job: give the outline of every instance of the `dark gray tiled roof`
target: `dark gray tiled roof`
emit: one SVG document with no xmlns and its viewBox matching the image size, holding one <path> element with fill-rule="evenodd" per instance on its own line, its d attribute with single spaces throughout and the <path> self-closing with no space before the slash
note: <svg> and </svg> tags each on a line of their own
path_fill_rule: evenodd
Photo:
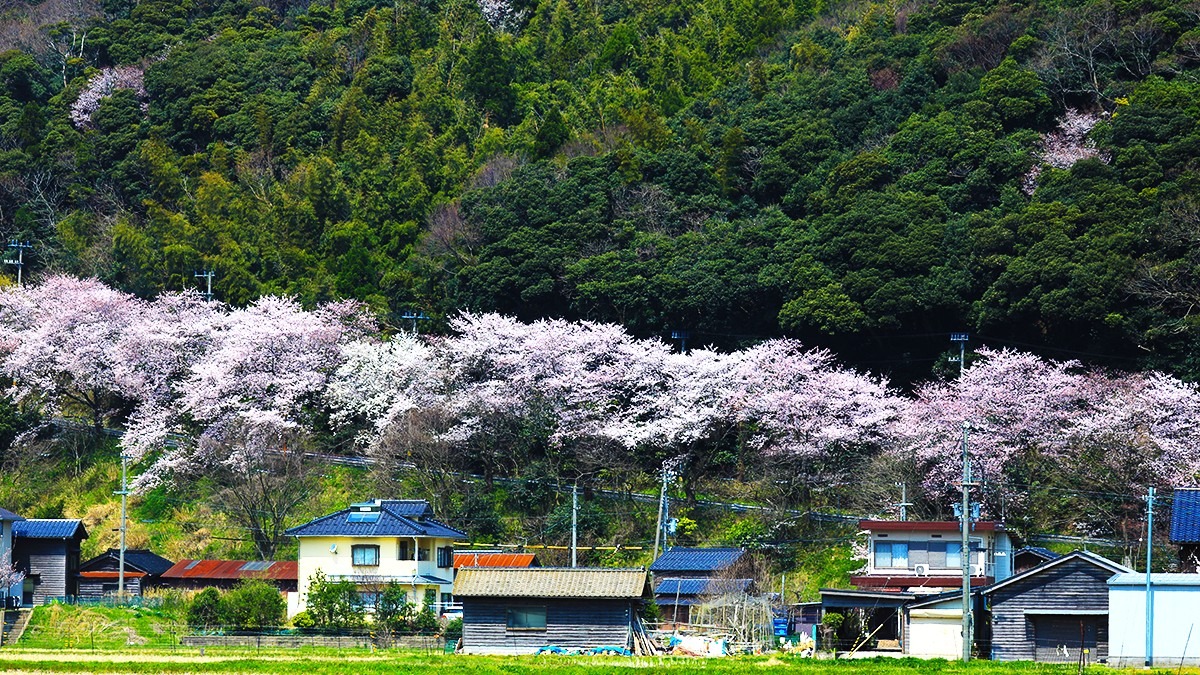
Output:
<svg viewBox="0 0 1200 675">
<path fill-rule="evenodd" d="M 651 572 L 710 572 L 722 570 L 734 564 L 744 555 L 745 551 L 739 548 L 695 548 L 675 547 L 663 553 L 650 567 Z"/>
<path fill-rule="evenodd" d="M 126 549 L 125 556 L 125 562 L 126 568 L 157 576 L 171 568 L 175 563 L 146 549 Z M 95 565 L 102 564 L 105 560 L 119 561 L 120 556 L 119 549 L 110 548 L 103 553 L 81 564 L 80 569 L 85 570 Z"/>
<path fill-rule="evenodd" d="M 454 538 L 466 537 L 466 533 L 433 519 L 431 506 L 423 500 L 381 500 L 378 520 L 353 520 L 350 515 L 360 518 L 362 513 L 355 505 L 287 530 L 285 534 L 292 536 L 404 537 L 408 536 Z"/>
</svg>

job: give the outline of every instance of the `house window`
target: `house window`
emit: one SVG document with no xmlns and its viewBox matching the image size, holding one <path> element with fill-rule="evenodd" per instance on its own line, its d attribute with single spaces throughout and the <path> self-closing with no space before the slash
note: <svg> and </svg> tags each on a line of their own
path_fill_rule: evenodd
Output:
<svg viewBox="0 0 1200 675">
<path fill-rule="evenodd" d="M 379 599 L 379 594 L 375 592 L 367 592 L 361 591 L 358 593 L 359 597 L 359 605 L 364 608 L 373 609 L 377 608 Z"/>
<path fill-rule="evenodd" d="M 420 547 L 417 549 L 418 557 L 417 556 L 418 561 L 428 561 L 430 558 L 430 549 L 427 547 Z"/>
<path fill-rule="evenodd" d="M 442 568 L 449 568 L 453 566 L 453 548 L 448 546 L 446 547 L 439 547 L 437 550 L 437 567 Z"/>
<path fill-rule="evenodd" d="M 946 568 L 961 568 L 962 564 L 962 548 L 961 543 L 956 543 L 946 542 Z"/>
<path fill-rule="evenodd" d="M 876 542 L 875 547 L 875 567 L 880 568 L 908 568 L 908 542 Z"/>
<path fill-rule="evenodd" d="M 426 588 L 424 594 L 424 607 L 433 610 L 437 600 L 437 590 L 430 588 Z"/>
<path fill-rule="evenodd" d="M 352 564 L 356 566 L 379 566 L 379 546 L 375 545 L 352 545 Z"/>
<path fill-rule="evenodd" d="M 441 597 L 442 611 L 446 611 L 449 606 L 453 603 L 453 597 L 451 593 L 441 593 Z"/>
<path fill-rule="evenodd" d="M 407 540 L 399 540 L 399 547 L 398 560 L 410 560 L 413 558 L 410 554 L 411 550 L 409 544 L 411 543 Z"/>
<path fill-rule="evenodd" d="M 508 607 L 507 612 L 507 628 L 511 630 L 545 630 L 547 623 L 547 611 L 545 606 L 521 606 L 519 607 Z"/>
</svg>

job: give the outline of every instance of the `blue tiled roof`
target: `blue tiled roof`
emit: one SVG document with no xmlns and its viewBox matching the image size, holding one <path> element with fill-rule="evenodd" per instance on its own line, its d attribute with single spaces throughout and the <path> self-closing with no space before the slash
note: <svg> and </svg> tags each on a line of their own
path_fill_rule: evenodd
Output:
<svg viewBox="0 0 1200 675">
<path fill-rule="evenodd" d="M 1061 555 L 1043 547 L 1031 546 L 1026 546 L 1014 551 L 1013 556 L 1019 555 L 1023 553 L 1030 553 L 1039 557 L 1045 560 L 1052 560 L 1059 557 Z"/>
<path fill-rule="evenodd" d="M 717 571 L 727 568 L 737 562 L 745 553 L 743 549 L 735 548 L 695 548 L 675 547 L 663 553 L 650 567 L 651 572 L 708 572 Z"/>
<path fill-rule="evenodd" d="M 6 509 L 0 508 L 0 521 L 17 521 L 24 520 L 23 517 L 10 511 Z"/>
<path fill-rule="evenodd" d="M 70 519 L 26 519 L 13 523 L 13 536 L 20 538 L 45 539 L 64 539 L 75 538 L 78 534 L 82 538 L 88 538 L 87 533 L 80 520 Z"/>
<path fill-rule="evenodd" d="M 1170 539 L 1174 543 L 1200 543 L 1200 489 L 1196 488 L 1174 490 Z"/>
<path fill-rule="evenodd" d="M 293 536 L 406 537 L 410 536 L 452 538 L 466 537 L 466 533 L 431 518 L 432 510 L 428 503 L 422 500 L 380 500 L 379 519 L 373 521 L 356 518 L 352 521 L 349 515 L 363 512 L 355 505 L 316 519 L 307 523 L 287 530 L 285 534 Z"/>
<path fill-rule="evenodd" d="M 656 596 L 663 596 L 670 599 L 676 596 L 717 595 L 733 592 L 745 592 L 750 586 L 753 581 L 749 579 L 695 578 L 664 578 L 658 581 L 654 592 Z"/>
</svg>

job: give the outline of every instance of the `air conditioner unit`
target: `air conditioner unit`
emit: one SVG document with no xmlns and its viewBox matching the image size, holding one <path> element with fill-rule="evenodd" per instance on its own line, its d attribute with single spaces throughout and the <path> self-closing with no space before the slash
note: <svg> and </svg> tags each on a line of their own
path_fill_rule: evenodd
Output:
<svg viewBox="0 0 1200 675">
<path fill-rule="evenodd" d="M 928 576 L 929 572 L 929 566 L 926 564 L 914 564 L 914 571 L 917 576 Z"/>
<path fill-rule="evenodd" d="M 984 565 L 970 565 L 970 572 L 971 576 L 984 576 Z"/>
</svg>

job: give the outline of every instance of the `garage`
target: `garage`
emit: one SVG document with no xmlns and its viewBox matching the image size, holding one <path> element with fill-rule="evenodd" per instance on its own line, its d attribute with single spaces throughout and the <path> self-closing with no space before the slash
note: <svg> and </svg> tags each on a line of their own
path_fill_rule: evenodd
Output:
<svg viewBox="0 0 1200 675">
<path fill-rule="evenodd" d="M 1097 663 L 1108 657 L 1108 578 L 1130 571 L 1124 566 L 1089 551 L 1075 551 L 1067 555 L 1045 562 L 982 590 L 991 618 L 991 657 L 998 661 L 1029 660 L 1056 663 L 1080 663 Z"/>
<path fill-rule="evenodd" d="M 1102 644 L 1107 649 L 1107 615 L 1057 615 L 1033 613 L 1029 615 L 1034 633 L 1035 651 L 1035 659 L 1040 662 L 1059 663 L 1078 663 L 1081 651 L 1088 650 L 1089 661 L 1094 661 Z"/>
</svg>

